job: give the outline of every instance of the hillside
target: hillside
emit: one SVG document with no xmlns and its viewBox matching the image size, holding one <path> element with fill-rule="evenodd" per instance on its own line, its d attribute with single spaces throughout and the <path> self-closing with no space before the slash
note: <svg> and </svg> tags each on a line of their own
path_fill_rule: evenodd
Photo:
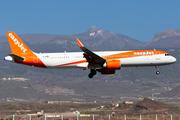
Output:
<svg viewBox="0 0 180 120">
<path fill-rule="evenodd" d="M 145 43 L 145 47 L 151 47 L 166 48 L 179 48 L 180 40 L 180 30 L 176 30 L 168 29 L 168 30 L 158 33 L 155 34 L 153 39 Z"/>
<path fill-rule="evenodd" d="M 155 73 L 155 67 L 122 68 L 116 71 L 116 74 L 112 75 L 100 75 L 99 73 L 91 80 L 87 77 L 89 70 L 84 71 L 75 69 L 44 69 L 31 67 L 12 63 L 4 61 L 4 57 L 11 53 L 7 38 L 4 36 L 0 36 L 0 52 L 1 50 L 0 59 L 0 78 L 9 77 L 22 77 L 30 79 L 30 81 L 19 84 L 13 81 L 0 81 L 1 85 L 0 89 L 2 89 L 0 99 L 4 100 L 9 97 L 13 98 L 30 99 L 34 100 L 61 99 L 65 99 L 69 100 L 76 99 L 87 100 L 91 101 L 95 100 L 106 100 L 110 101 L 113 97 L 117 99 L 125 97 L 133 97 L 133 99 L 137 99 L 140 97 L 144 97 L 151 96 L 153 92 L 164 93 L 169 92 L 173 88 L 177 87 L 179 80 L 180 76 L 179 72 L 180 68 L 180 62 L 178 61 L 180 52 L 180 48 L 179 37 L 179 30 L 170 30 L 164 31 L 160 33 L 155 34 L 153 39 L 145 43 L 139 41 L 124 35 L 114 33 L 107 31 L 101 30 L 94 26 L 79 34 L 73 35 L 60 35 L 38 34 L 30 34 L 18 35 L 33 51 L 38 52 L 58 52 L 81 51 L 76 42 L 74 37 L 78 37 L 85 46 L 91 50 L 104 50 L 147 49 L 153 49 L 155 48 L 161 50 L 166 51 L 177 58 L 177 63 L 167 66 L 161 66 L 160 69 L 161 74 L 158 77 Z M 164 97 L 176 97 L 180 95 L 177 91 L 177 94 L 164 94 L 163 98 Z M 28 87 L 25 89 L 21 87 Z M 123 101 L 124 99 L 120 99 Z"/>
</svg>

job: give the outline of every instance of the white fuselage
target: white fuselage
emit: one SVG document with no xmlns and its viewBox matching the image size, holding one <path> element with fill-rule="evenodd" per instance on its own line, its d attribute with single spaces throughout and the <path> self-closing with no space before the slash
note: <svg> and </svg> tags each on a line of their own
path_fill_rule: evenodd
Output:
<svg viewBox="0 0 180 120">
<path fill-rule="evenodd" d="M 105 60 L 120 60 L 121 64 L 121 67 L 128 67 L 145 66 L 155 66 L 166 65 L 174 63 L 177 60 L 172 56 L 164 54 L 146 55 L 130 55 L 114 56 L 111 54 L 115 54 L 129 52 L 127 51 L 104 51 L 102 52 L 93 52 L 101 57 L 107 58 L 105 57 L 108 56 L 109 56 L 109 58 Z M 86 60 L 83 56 L 83 52 L 65 52 L 63 53 L 35 53 L 40 60 L 44 63 L 47 68 L 88 68 L 88 62 L 86 62 Z M 34 62 L 37 62 L 36 58 L 34 58 Z M 114 58 L 115 57 L 117 58 Z M 122 57 L 124 58 L 121 58 Z"/>
</svg>

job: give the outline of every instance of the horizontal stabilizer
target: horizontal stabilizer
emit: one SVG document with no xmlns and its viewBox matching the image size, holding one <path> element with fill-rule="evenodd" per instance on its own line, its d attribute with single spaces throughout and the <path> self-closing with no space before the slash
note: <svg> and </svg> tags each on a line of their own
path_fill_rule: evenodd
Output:
<svg viewBox="0 0 180 120">
<path fill-rule="evenodd" d="M 20 61 L 24 61 L 25 58 L 18 56 L 14 54 L 9 54 L 12 58 L 17 60 Z"/>
</svg>

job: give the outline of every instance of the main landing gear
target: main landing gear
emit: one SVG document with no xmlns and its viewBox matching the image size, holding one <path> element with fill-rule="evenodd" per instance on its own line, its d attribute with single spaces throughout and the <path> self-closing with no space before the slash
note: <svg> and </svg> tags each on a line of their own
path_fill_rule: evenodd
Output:
<svg viewBox="0 0 180 120">
<path fill-rule="evenodd" d="M 158 71 L 158 66 L 155 66 L 156 70 L 156 74 L 159 75 L 160 73 L 160 71 Z"/>
<path fill-rule="evenodd" d="M 92 69 L 90 69 L 90 74 L 88 76 L 89 78 L 93 78 L 94 75 L 96 75 L 96 70 Z"/>
</svg>

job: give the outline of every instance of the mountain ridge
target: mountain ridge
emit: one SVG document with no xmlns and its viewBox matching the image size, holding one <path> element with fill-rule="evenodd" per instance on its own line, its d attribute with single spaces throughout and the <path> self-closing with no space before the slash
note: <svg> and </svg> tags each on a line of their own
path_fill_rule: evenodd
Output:
<svg viewBox="0 0 180 120">
<path fill-rule="evenodd" d="M 95 26 L 91 26 L 90 28 L 81 33 L 72 35 L 63 35 L 43 34 L 22 34 L 18 36 L 26 43 L 31 44 L 55 44 L 62 45 L 67 44 L 65 45 L 71 44 L 70 46 L 77 44 L 75 40 L 75 37 L 78 37 L 82 42 L 82 43 L 88 47 L 93 48 L 90 46 L 97 47 L 99 48 L 96 50 L 103 50 L 102 47 L 100 48 L 97 46 L 106 46 L 103 48 L 108 48 L 108 50 L 112 49 L 116 50 L 127 49 L 149 48 L 175 48 L 179 48 L 180 40 L 180 29 L 174 30 L 170 29 L 163 31 L 159 33 L 155 33 L 153 38 L 150 40 L 146 42 L 143 42 L 121 34 L 118 34 L 103 30 L 101 30 Z M 7 37 L 5 36 L 0 36 L 0 44 L 2 44 L 4 42 L 8 42 Z M 110 42 L 113 41 L 115 42 Z"/>
</svg>

